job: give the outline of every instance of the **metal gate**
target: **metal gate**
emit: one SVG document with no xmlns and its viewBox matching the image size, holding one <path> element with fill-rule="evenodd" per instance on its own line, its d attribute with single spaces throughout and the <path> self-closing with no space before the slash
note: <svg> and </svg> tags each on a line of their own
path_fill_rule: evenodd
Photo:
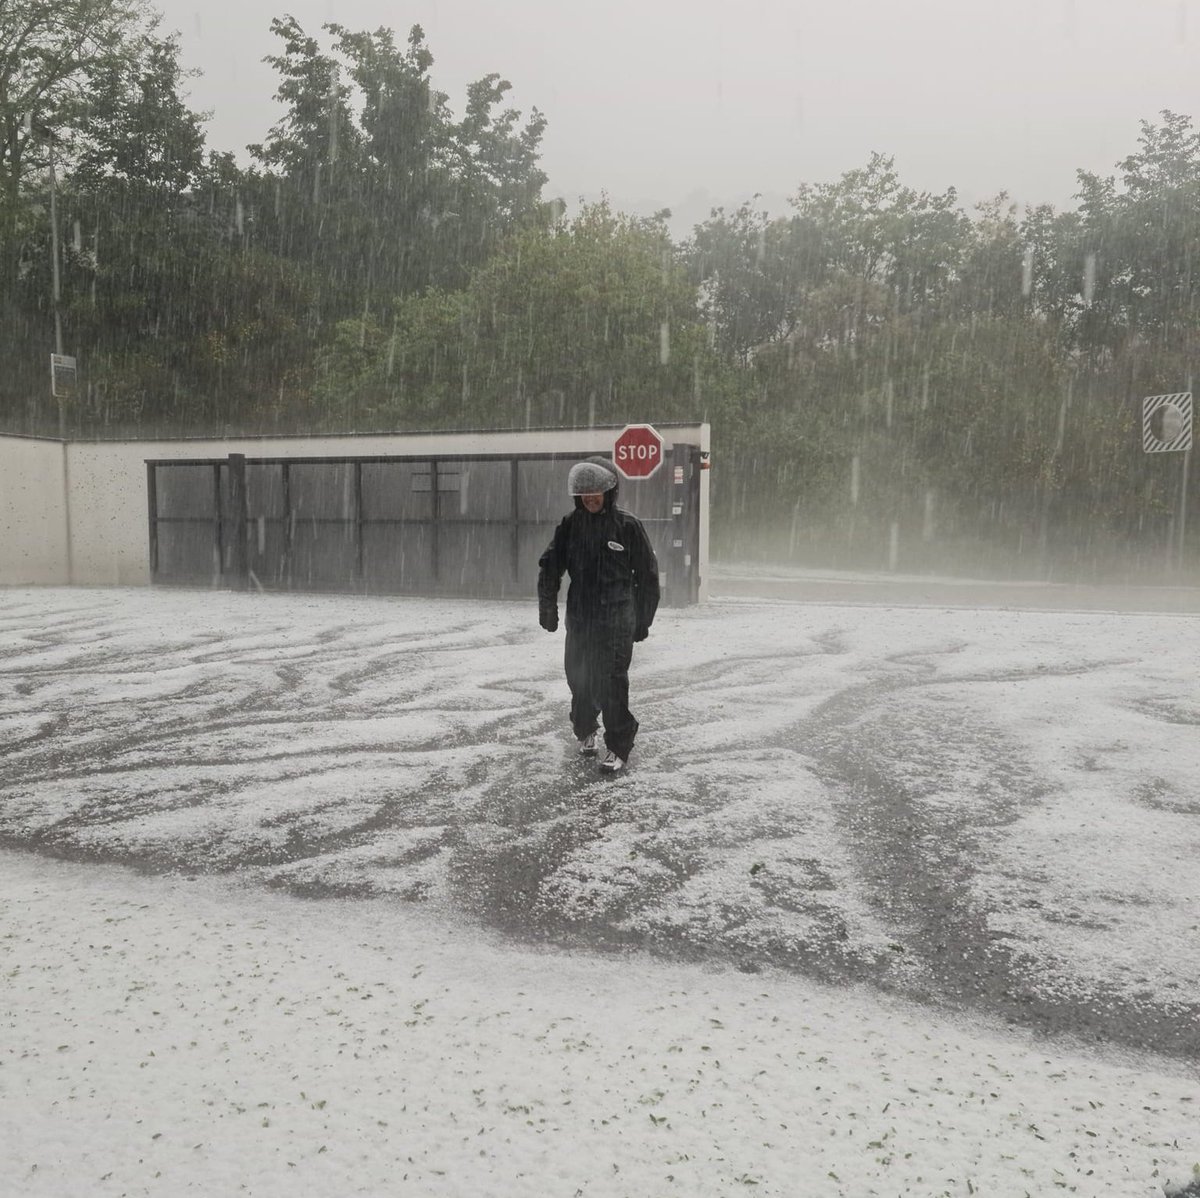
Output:
<svg viewBox="0 0 1200 1198">
<path fill-rule="evenodd" d="M 162 584 L 515 598 L 536 594 L 537 561 L 562 516 L 572 509 L 565 485 L 569 465 L 587 454 L 395 457 L 249 458 L 235 454 L 227 458 L 147 461 L 152 582 Z M 662 468 L 650 480 L 622 481 L 618 502 L 643 520 L 659 561 L 664 603 L 677 607 L 696 602 L 699 595 L 700 447 L 676 442 Z"/>
</svg>

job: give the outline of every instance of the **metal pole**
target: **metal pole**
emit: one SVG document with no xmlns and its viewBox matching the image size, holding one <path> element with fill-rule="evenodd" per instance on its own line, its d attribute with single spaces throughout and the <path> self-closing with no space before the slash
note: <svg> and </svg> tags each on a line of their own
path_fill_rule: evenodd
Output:
<svg viewBox="0 0 1200 1198">
<path fill-rule="evenodd" d="M 232 590 L 247 590 L 249 571 L 247 529 L 247 500 L 245 455 L 232 452 L 228 457 L 230 509 L 225 527 L 228 538 L 229 562 L 229 584 Z"/>
<path fill-rule="evenodd" d="M 60 307 L 61 291 L 55 162 L 53 140 L 49 144 L 50 217 L 51 223 L 52 263 L 52 291 L 55 334 L 55 354 L 63 356 L 63 339 Z M 59 436 L 65 440 L 65 408 L 63 397 L 58 396 Z"/>
<path fill-rule="evenodd" d="M 1181 572 L 1184 567 L 1184 543 L 1186 523 L 1187 499 L 1187 490 L 1191 452 L 1190 447 L 1184 451 L 1181 482 L 1178 521 L 1178 567 Z"/>
<path fill-rule="evenodd" d="M 1188 443 L 1184 452 L 1180 490 L 1178 551 L 1178 568 L 1182 572 L 1184 565 L 1184 541 L 1186 525 L 1186 508 L 1188 479 L 1190 468 L 1191 444 L 1190 444 L 1192 428 L 1188 428 Z M 1189 399 L 1193 392 L 1193 380 L 1190 370 L 1187 376 L 1187 391 Z"/>
<path fill-rule="evenodd" d="M 50 205 L 52 252 L 52 291 L 55 328 L 55 352 L 59 355 L 63 355 L 63 344 L 60 305 L 61 293 L 56 187 L 56 177 L 54 151 L 51 142 L 49 156 Z"/>
</svg>

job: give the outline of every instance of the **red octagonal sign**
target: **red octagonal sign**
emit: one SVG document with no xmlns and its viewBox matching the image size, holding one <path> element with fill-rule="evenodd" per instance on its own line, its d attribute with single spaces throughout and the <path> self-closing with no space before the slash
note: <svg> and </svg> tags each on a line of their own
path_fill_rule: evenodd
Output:
<svg viewBox="0 0 1200 1198">
<path fill-rule="evenodd" d="M 626 426 L 615 440 L 613 459 L 619 472 L 627 479 L 644 479 L 652 476 L 663 463 L 663 438 L 650 424 L 632 424 Z"/>
</svg>

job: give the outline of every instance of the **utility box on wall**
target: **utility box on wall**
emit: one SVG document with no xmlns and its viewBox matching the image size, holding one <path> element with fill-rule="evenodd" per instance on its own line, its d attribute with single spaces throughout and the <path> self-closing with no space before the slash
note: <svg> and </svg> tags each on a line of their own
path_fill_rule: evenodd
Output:
<svg viewBox="0 0 1200 1198">
<path fill-rule="evenodd" d="M 150 571 L 154 583 L 512 598 L 535 594 L 538 557 L 574 501 L 565 491 L 568 468 L 580 458 L 611 450 L 616 430 L 592 430 L 577 435 L 577 448 L 539 452 L 549 441 L 560 442 L 565 429 L 504 434 L 508 452 L 265 457 L 236 454 L 221 458 L 152 459 L 146 463 L 150 521 Z M 618 503 L 643 520 L 659 560 L 665 604 L 683 607 L 702 596 L 707 530 L 703 457 L 707 450 L 707 426 L 686 426 L 690 441 L 680 428 L 664 428 L 670 464 L 650 478 L 621 481 Z M 421 448 L 436 450 L 441 439 L 431 433 Z"/>
</svg>

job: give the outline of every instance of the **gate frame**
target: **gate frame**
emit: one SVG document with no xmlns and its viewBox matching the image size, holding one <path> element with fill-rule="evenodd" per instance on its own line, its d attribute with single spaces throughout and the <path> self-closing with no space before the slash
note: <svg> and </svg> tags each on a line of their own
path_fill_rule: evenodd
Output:
<svg viewBox="0 0 1200 1198">
<path fill-rule="evenodd" d="M 353 526 L 355 542 L 354 573 L 343 593 L 435 595 L 447 593 L 440 588 L 439 528 L 449 522 L 438 517 L 438 468 L 445 463 L 509 462 L 511 506 L 506 519 L 464 521 L 468 524 L 509 525 L 514 580 L 521 575 L 521 528 L 549 524 L 547 520 L 522 520 L 519 514 L 519 466 L 524 461 L 574 462 L 586 455 L 580 452 L 511 452 L 507 453 L 367 454 L 256 456 L 234 453 L 224 457 L 146 459 L 151 585 L 195 585 L 175 583 L 159 578 L 159 524 L 212 524 L 215 576 L 234 589 L 246 589 L 252 580 L 248 559 L 245 469 L 250 466 L 281 466 L 286 561 L 290 561 L 296 520 L 291 506 L 290 469 L 291 465 L 340 465 L 352 467 L 353 518 L 335 523 Z M 706 455 L 699 443 L 680 441 L 672 443 L 670 469 L 683 471 L 682 483 L 668 483 L 668 516 L 639 519 L 651 524 L 668 523 L 666 560 L 658 563 L 667 606 L 684 606 L 699 602 L 704 591 L 700 537 L 704 521 L 701 506 L 701 473 Z M 368 592 L 364 584 L 364 526 L 369 523 L 430 527 L 432 574 L 429 587 Z M 368 521 L 363 516 L 362 465 L 393 462 L 429 462 L 431 474 L 432 515 L 420 519 Z M 159 517 L 157 510 L 157 468 L 176 466 L 212 466 L 213 517 Z M 229 468 L 234 507 L 230 544 L 239 547 L 228 571 L 224 562 L 226 524 L 221 501 L 221 468 Z M 676 498 L 678 485 L 687 486 L 685 494 Z M 286 590 L 303 590 L 289 581 Z M 682 588 L 673 580 L 686 579 Z"/>
</svg>

